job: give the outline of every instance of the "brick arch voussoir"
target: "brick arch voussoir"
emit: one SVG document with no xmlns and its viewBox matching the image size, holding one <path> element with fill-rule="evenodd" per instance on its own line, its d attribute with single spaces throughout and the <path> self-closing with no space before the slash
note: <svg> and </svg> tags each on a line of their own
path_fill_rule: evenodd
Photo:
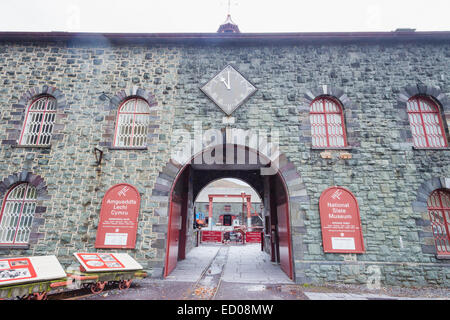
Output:
<svg viewBox="0 0 450 320">
<path fill-rule="evenodd" d="M 150 107 L 156 106 L 158 104 L 154 95 L 154 94 L 147 90 L 138 87 L 134 87 L 128 90 L 122 90 L 116 93 L 110 100 L 110 109 L 115 111 L 116 112 L 121 103 L 126 99 L 134 97 L 138 97 L 143 99 L 148 103 Z"/>
<path fill-rule="evenodd" d="M 308 105 L 312 103 L 312 101 L 322 96 L 330 96 L 340 101 L 344 109 L 345 110 L 348 106 L 348 105 L 351 101 L 345 93 L 343 89 L 332 86 L 327 85 L 323 85 L 323 86 L 316 87 L 309 90 L 305 92 L 304 96 L 308 103 Z"/>
<path fill-rule="evenodd" d="M 37 196 L 38 200 L 42 199 L 46 199 L 48 197 L 48 193 L 47 186 L 43 177 L 26 171 L 21 172 L 12 174 L 3 179 L 0 183 L 0 197 L 3 197 L 9 189 L 16 185 L 20 183 L 28 183 L 36 188 Z"/>
<path fill-rule="evenodd" d="M 442 106 L 444 112 L 450 112 L 450 99 L 440 88 L 427 85 L 419 83 L 415 85 L 407 86 L 401 89 L 397 97 L 397 102 L 396 107 L 399 109 L 406 109 L 406 105 L 409 99 L 417 95 L 422 95 L 429 96 L 433 98 Z"/>
<path fill-rule="evenodd" d="M 289 160 L 285 154 L 280 154 L 276 159 L 272 159 L 272 162 L 277 163 L 277 168 L 279 173 L 284 181 L 289 197 L 290 203 L 308 203 L 309 199 L 306 187 L 295 165 Z M 177 177 L 181 172 L 184 166 L 175 160 L 174 159 L 170 159 L 159 174 L 152 190 L 152 198 L 160 203 L 160 206 L 166 206 L 168 201 L 170 200 L 170 193 L 173 187 Z"/>
<path fill-rule="evenodd" d="M 429 197 L 431 193 L 437 189 L 441 189 L 443 188 L 450 189 L 450 177 L 435 177 L 422 183 L 419 187 L 416 194 L 416 198 L 413 207 L 413 211 L 420 213 L 427 210 L 427 202 Z"/>
<path fill-rule="evenodd" d="M 34 87 L 26 91 L 19 100 L 19 104 L 22 104 L 26 108 L 32 99 L 38 96 L 43 95 L 49 95 L 55 98 L 57 103 L 57 110 L 66 108 L 67 106 L 65 95 L 60 90 L 52 86 L 44 85 L 40 87 Z"/>
</svg>

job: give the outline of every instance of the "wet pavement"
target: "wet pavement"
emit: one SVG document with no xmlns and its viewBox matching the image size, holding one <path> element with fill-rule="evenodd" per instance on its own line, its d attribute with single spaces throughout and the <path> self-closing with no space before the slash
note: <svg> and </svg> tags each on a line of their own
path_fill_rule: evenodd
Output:
<svg viewBox="0 0 450 320">
<path fill-rule="evenodd" d="M 260 244 L 248 244 L 244 246 L 231 246 L 229 251 L 227 264 L 226 264 L 223 277 L 224 282 L 246 283 L 265 284 L 283 284 L 292 283 L 288 276 L 281 270 L 279 264 L 271 262 L 268 254 L 260 250 Z"/>
<path fill-rule="evenodd" d="M 179 281 L 196 282 L 201 276 L 205 269 L 209 266 L 221 247 L 222 246 L 216 245 L 212 245 L 208 246 L 203 246 L 197 247 L 193 249 L 187 254 L 185 259 L 178 262 L 176 267 L 170 274 L 165 280 L 172 281 Z"/>
<path fill-rule="evenodd" d="M 215 297 L 216 300 L 308 300 L 308 298 L 300 291 L 290 289 L 289 286 L 272 284 L 259 284 L 237 283 L 222 282 L 222 283 Z"/>
</svg>

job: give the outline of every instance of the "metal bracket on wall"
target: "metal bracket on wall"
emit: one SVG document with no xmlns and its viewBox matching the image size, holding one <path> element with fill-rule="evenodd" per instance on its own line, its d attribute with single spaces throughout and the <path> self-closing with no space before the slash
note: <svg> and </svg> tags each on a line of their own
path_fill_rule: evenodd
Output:
<svg viewBox="0 0 450 320">
<path fill-rule="evenodd" d="M 94 152 L 96 160 L 96 164 L 97 166 L 101 165 L 101 163 L 103 155 L 103 151 L 95 147 L 94 148 Z"/>
<path fill-rule="evenodd" d="M 102 93 L 99 97 L 100 100 L 105 101 L 106 99 L 111 100 L 111 98 L 104 92 L 102 92 Z"/>
</svg>

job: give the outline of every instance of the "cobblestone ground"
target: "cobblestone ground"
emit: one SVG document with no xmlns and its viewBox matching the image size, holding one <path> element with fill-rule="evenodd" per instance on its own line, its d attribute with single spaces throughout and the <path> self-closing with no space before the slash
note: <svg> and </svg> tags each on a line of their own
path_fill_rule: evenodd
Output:
<svg viewBox="0 0 450 320">
<path fill-rule="evenodd" d="M 196 248 L 189 253 L 185 260 L 179 262 L 176 268 L 167 279 L 146 279 L 136 282 L 127 290 L 119 290 L 115 288 L 107 288 L 102 294 L 90 295 L 87 291 L 81 292 L 79 296 L 70 299 L 91 300 L 376 300 L 441 299 L 450 300 L 450 288 L 421 288 L 381 287 L 377 289 L 370 289 L 365 286 L 349 285 L 335 285 L 317 286 L 294 284 L 281 270 L 278 265 L 271 263 L 268 255 L 260 251 L 259 245 L 235 246 L 226 247 L 222 246 L 209 245 Z"/>
</svg>

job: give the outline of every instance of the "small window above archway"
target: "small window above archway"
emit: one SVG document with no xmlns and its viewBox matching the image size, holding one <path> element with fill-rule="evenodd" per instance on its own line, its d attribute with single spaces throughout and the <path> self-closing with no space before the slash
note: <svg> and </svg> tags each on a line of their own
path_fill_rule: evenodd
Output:
<svg viewBox="0 0 450 320">
<path fill-rule="evenodd" d="M 443 123 L 439 107 L 431 98 L 418 95 L 409 99 L 407 103 L 407 109 L 409 121 L 414 143 L 414 147 L 419 148 L 444 148 L 448 146 Z"/>
<path fill-rule="evenodd" d="M 313 100 L 310 106 L 310 119 L 312 143 L 312 147 L 336 148 L 341 147 L 346 147 L 347 143 L 343 111 L 342 106 L 334 99 L 330 97 L 320 97 L 314 100 Z"/>
<path fill-rule="evenodd" d="M 147 141 L 148 127 L 150 123 L 150 108 L 148 102 L 141 98 L 135 97 L 125 100 L 119 107 L 117 115 L 114 142 L 114 147 L 141 148 L 146 147 Z"/>
</svg>

